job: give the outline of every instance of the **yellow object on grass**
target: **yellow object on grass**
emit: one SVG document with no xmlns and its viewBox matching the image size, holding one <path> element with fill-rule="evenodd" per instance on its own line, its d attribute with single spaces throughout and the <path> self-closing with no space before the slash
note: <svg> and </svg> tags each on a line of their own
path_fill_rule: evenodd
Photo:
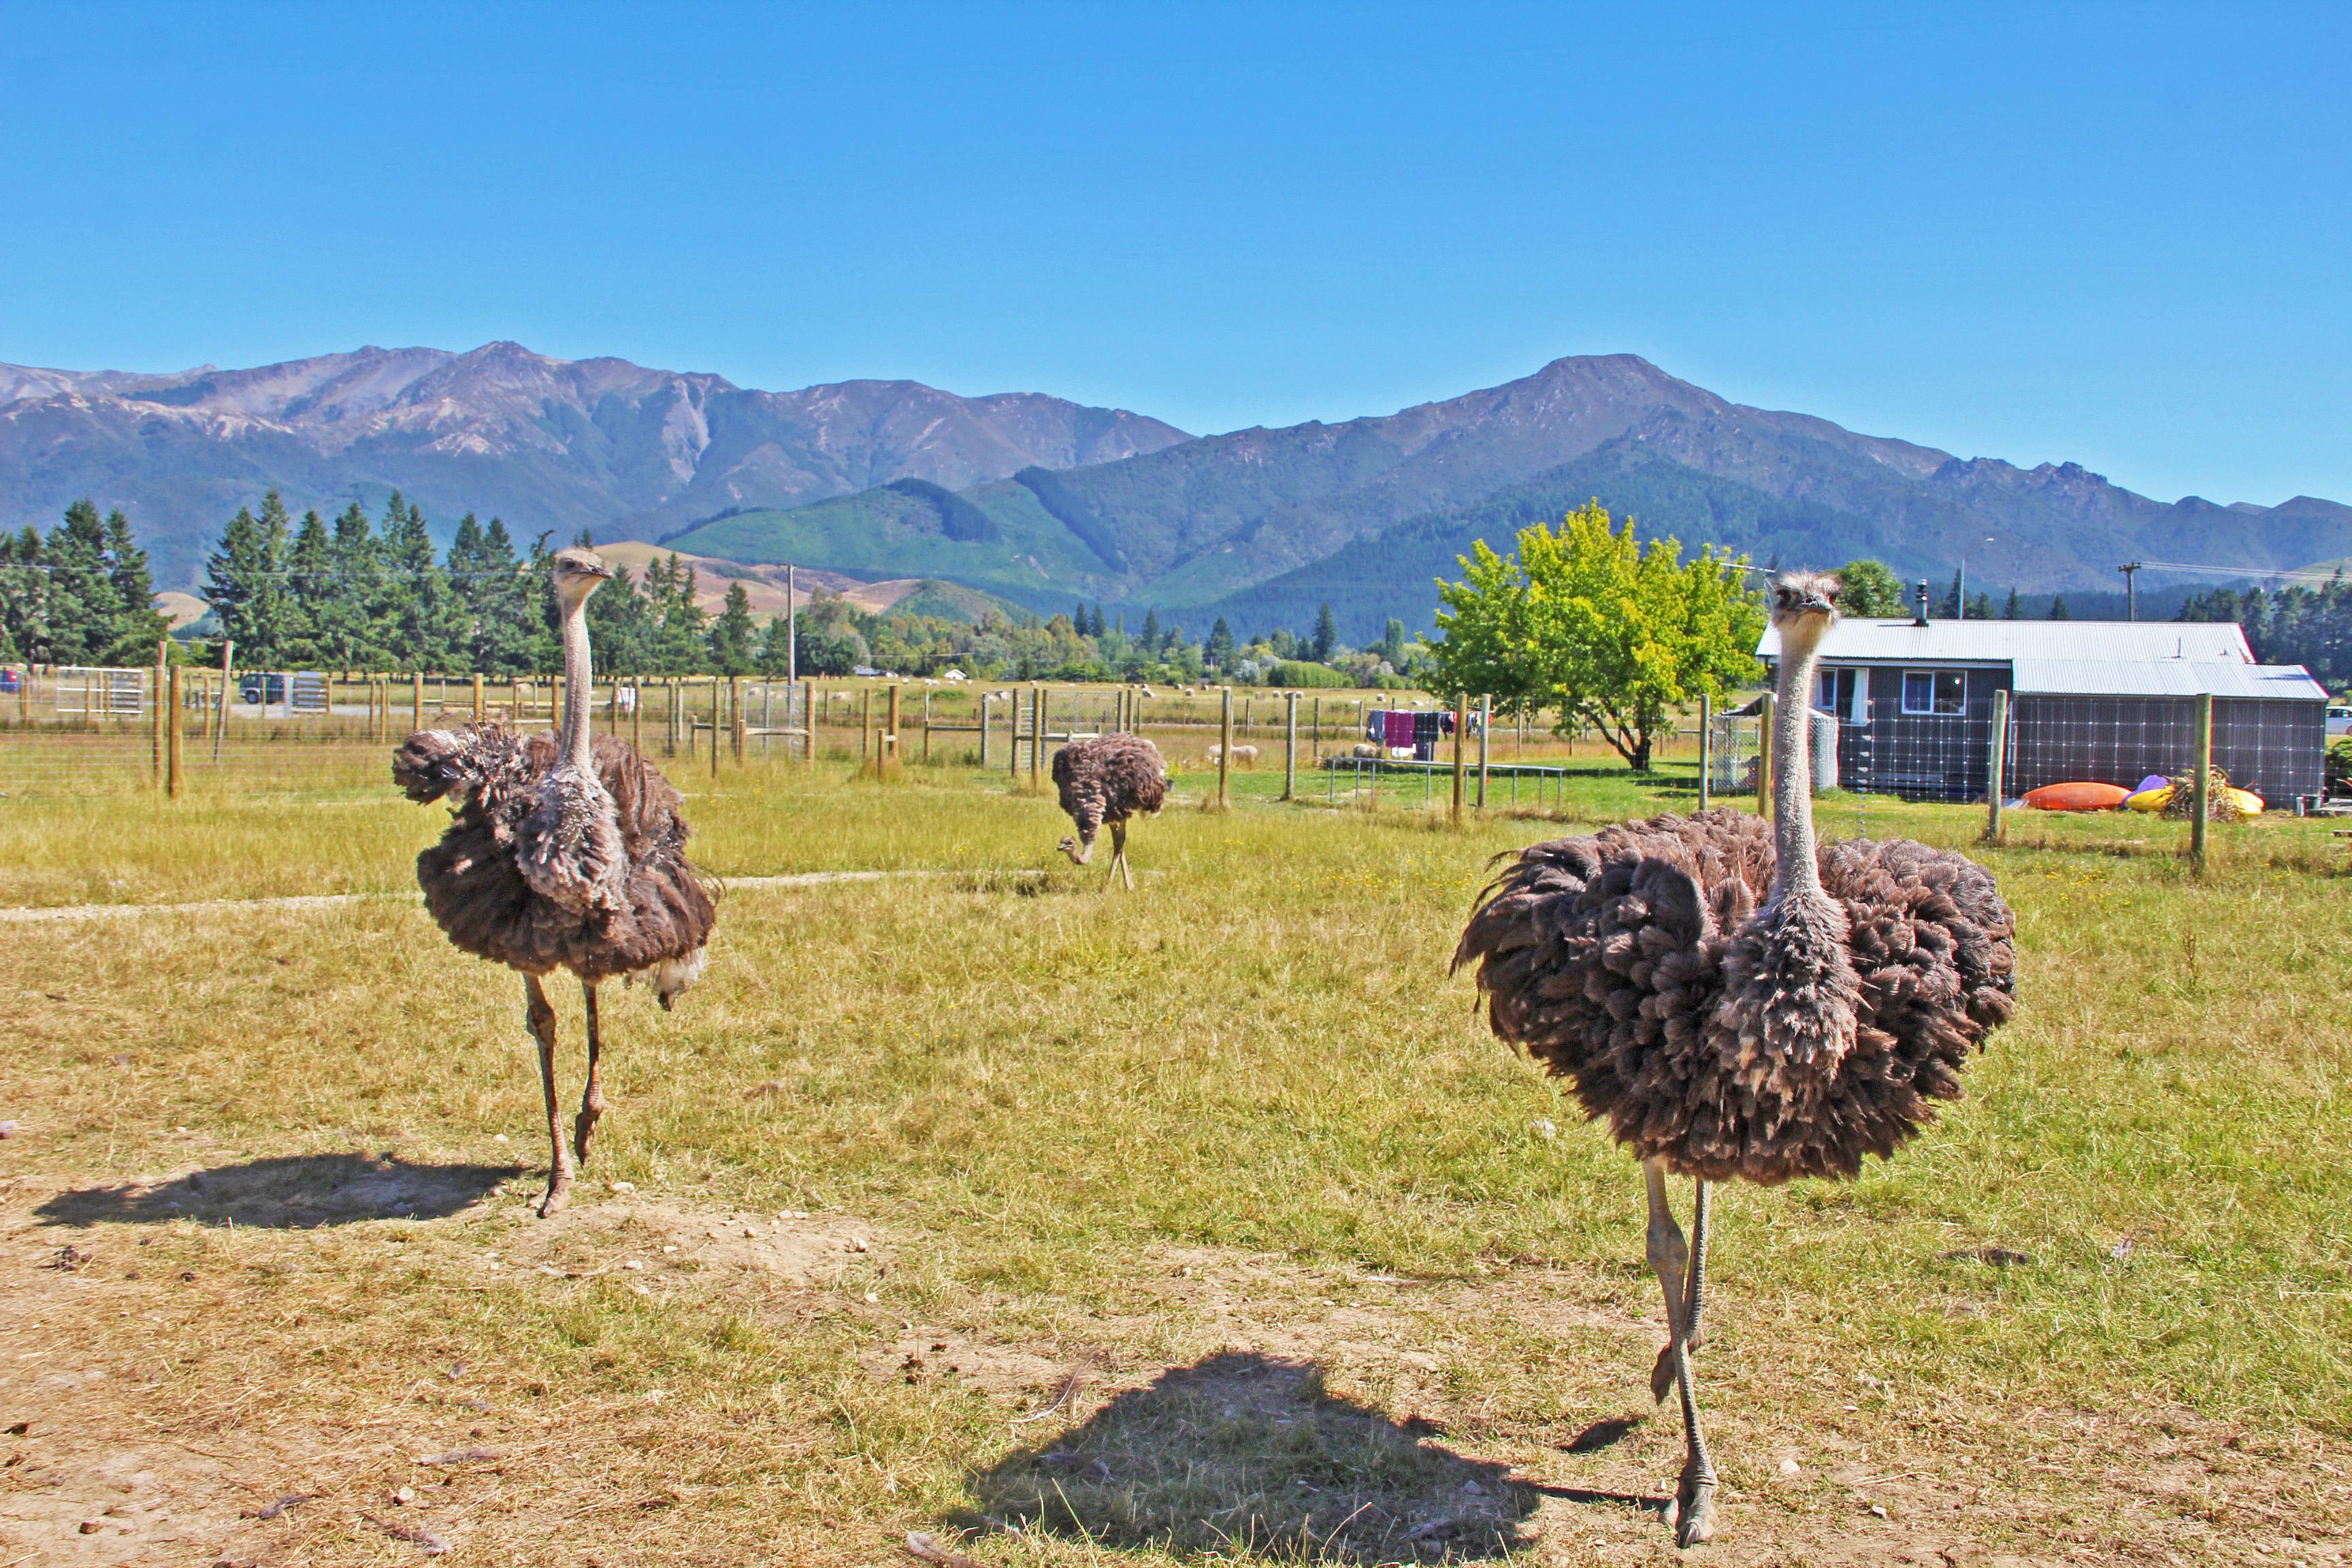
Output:
<svg viewBox="0 0 2352 1568">
<path fill-rule="evenodd" d="M 2146 813 L 2161 813 L 2173 798 L 2176 785 L 2167 784 L 2131 795 L 2125 803 L 2130 810 Z M 2262 815 L 2265 808 L 2264 802 L 2252 792 L 2230 785 L 2226 791 L 2242 816 L 2250 817 Z"/>
</svg>

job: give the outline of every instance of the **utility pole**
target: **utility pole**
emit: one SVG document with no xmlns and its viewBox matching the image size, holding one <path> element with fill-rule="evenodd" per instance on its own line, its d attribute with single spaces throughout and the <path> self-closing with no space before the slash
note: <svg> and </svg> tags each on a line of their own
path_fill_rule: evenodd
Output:
<svg viewBox="0 0 2352 1568">
<path fill-rule="evenodd" d="M 2126 577 L 2127 621 L 2137 622 L 2136 573 L 2144 568 L 2144 563 L 2133 562 L 2120 565 L 2117 569 Z"/>
</svg>

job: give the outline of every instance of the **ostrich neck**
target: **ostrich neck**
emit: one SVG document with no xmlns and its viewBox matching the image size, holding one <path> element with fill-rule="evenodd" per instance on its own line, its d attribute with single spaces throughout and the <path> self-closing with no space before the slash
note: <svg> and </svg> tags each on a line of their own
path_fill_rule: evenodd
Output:
<svg viewBox="0 0 2352 1568">
<path fill-rule="evenodd" d="M 593 688 L 590 637 L 585 620 L 584 597 L 565 605 L 562 625 L 565 686 L 564 715 L 558 743 L 562 759 L 585 770 L 590 765 Z"/>
<path fill-rule="evenodd" d="M 1776 889 L 1780 893 L 1820 891 L 1811 810 L 1811 695 L 1818 659 L 1818 640 L 1798 643 L 1784 633 L 1777 680 L 1771 738 L 1772 788 L 1776 852 Z"/>
</svg>

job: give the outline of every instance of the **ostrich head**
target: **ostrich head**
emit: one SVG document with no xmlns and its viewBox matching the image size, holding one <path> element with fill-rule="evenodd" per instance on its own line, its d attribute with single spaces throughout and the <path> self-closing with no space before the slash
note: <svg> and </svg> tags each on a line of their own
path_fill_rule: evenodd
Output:
<svg viewBox="0 0 2352 1568">
<path fill-rule="evenodd" d="M 1058 850 L 1067 855 L 1074 864 L 1083 866 L 1088 864 L 1093 845 L 1093 836 L 1089 834 L 1082 839 L 1076 836 L 1066 836 L 1057 846 Z"/>
<path fill-rule="evenodd" d="M 1770 625 L 1779 631 L 1783 652 L 1811 651 L 1837 618 L 1837 601 L 1843 587 L 1840 580 L 1831 573 L 1790 572 L 1773 578 Z"/>
<path fill-rule="evenodd" d="M 560 600 L 567 605 L 581 604 L 601 584 L 614 576 L 614 572 L 594 551 L 581 546 L 561 550 L 554 556 L 552 582 Z"/>
</svg>

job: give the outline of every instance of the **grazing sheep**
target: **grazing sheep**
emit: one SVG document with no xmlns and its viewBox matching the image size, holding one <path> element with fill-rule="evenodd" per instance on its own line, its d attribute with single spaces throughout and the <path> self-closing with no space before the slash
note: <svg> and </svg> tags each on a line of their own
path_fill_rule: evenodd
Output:
<svg viewBox="0 0 2352 1568">
<path fill-rule="evenodd" d="M 1238 743 L 1232 748 L 1232 759 L 1236 765 L 1254 766 L 1260 757 L 1260 749 L 1253 744 Z M 1223 748 L 1219 744 L 1212 744 L 1208 750 L 1206 761 L 1208 765 L 1213 766 L 1219 763 Z"/>
</svg>

